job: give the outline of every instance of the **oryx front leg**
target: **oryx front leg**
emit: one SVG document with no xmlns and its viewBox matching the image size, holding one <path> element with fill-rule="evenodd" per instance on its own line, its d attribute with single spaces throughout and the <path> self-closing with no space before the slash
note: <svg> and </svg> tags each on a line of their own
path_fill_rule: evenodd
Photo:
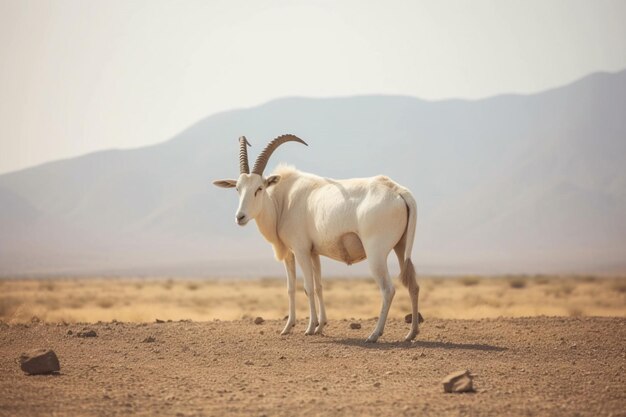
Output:
<svg viewBox="0 0 626 417">
<path fill-rule="evenodd" d="M 314 332 L 316 334 L 322 334 L 324 327 L 327 323 L 327 319 L 326 315 L 324 302 L 323 297 L 323 288 L 321 280 L 321 269 L 320 256 L 317 254 L 313 254 L 311 258 L 313 267 L 315 292 L 317 299 L 319 310 L 319 323 Z"/>
<path fill-rule="evenodd" d="M 296 268 L 295 259 L 293 253 L 291 253 L 285 258 L 284 263 L 287 276 L 287 283 L 289 302 L 289 313 L 287 322 L 281 334 L 281 335 L 285 335 L 290 333 L 296 322 L 295 301 L 296 275 Z"/>
<path fill-rule="evenodd" d="M 366 341 L 371 343 L 376 342 L 383 333 L 391 303 L 395 294 L 395 289 L 389 275 L 387 265 L 387 255 L 382 253 L 376 253 L 371 256 L 368 253 L 368 256 L 370 269 L 379 286 L 382 297 L 382 305 L 380 315 L 376 327 Z"/>
<path fill-rule="evenodd" d="M 304 279 L 304 289 L 308 298 L 310 314 L 309 315 L 309 323 L 304 335 L 310 335 L 314 334 L 315 329 L 318 325 L 315 301 L 314 278 L 313 265 L 310 251 L 301 251 L 295 253 L 296 259 L 302 271 Z"/>
</svg>

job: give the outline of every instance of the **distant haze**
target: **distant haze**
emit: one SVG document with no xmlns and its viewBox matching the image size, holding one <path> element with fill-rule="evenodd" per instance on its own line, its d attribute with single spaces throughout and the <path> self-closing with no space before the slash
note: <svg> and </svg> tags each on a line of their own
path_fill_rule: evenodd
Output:
<svg viewBox="0 0 626 417">
<path fill-rule="evenodd" d="M 282 274 L 282 266 L 274 261 L 272 251 L 251 222 L 245 229 L 234 225 L 237 193 L 213 187 L 210 180 L 238 176 L 237 138 L 244 133 L 252 143 L 250 154 L 254 158 L 271 137 L 292 132 L 309 142 L 309 147 L 291 143 L 282 146 L 271 159 L 268 172 L 281 161 L 292 163 L 300 169 L 329 177 L 342 178 L 385 174 L 411 189 L 418 203 L 419 217 L 414 255 L 419 272 L 456 273 L 624 272 L 626 263 L 626 71 L 614 74 L 595 74 L 571 84 L 534 95 L 506 95 L 474 101 L 456 100 L 426 101 L 411 97 L 382 95 L 339 98 L 291 98 L 272 101 L 257 107 L 215 114 L 200 121 L 165 143 L 132 150 L 108 150 L 0 176 L 0 275 L 97 274 L 206 275 L 254 276 Z M 349 267 L 333 262 L 324 262 L 327 274 L 360 274 L 366 271 L 362 264 Z"/>
<path fill-rule="evenodd" d="M 505 93 L 535 93 L 566 84 L 596 71 L 616 72 L 626 68 L 626 4 L 623 0 L 433 1 L 292 0 L 228 1 L 115 0 L 99 1 L 71 0 L 0 0 L 0 173 L 102 149 L 138 147 L 165 141 L 208 115 L 227 110 L 251 107 L 282 97 L 331 97 L 378 94 L 411 96 L 429 100 L 457 98 L 478 99 Z"/>
</svg>

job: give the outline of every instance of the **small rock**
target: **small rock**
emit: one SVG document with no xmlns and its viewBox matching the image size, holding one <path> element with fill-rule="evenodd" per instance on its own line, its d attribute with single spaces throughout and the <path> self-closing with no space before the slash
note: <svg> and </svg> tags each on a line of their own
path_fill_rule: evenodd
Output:
<svg viewBox="0 0 626 417">
<path fill-rule="evenodd" d="M 165 321 L 157 318 L 155 321 L 155 323 L 161 324 L 166 322 Z"/>
<path fill-rule="evenodd" d="M 67 335 L 73 335 L 73 331 L 71 329 L 67 331 Z"/>
<path fill-rule="evenodd" d="M 97 337 L 97 332 L 96 334 L 95 330 L 86 330 L 77 333 L 77 336 L 82 338 Z"/>
<path fill-rule="evenodd" d="M 144 343 L 153 343 L 157 340 L 152 336 L 150 336 L 146 338 L 141 342 Z"/>
<path fill-rule="evenodd" d="M 263 323 L 264 323 L 265 320 L 261 317 L 256 317 L 254 320 L 254 324 L 259 325 Z"/>
<path fill-rule="evenodd" d="M 20 365 L 22 370 L 27 373 L 32 375 L 37 374 L 47 374 L 60 371 L 60 366 L 58 358 L 54 351 L 47 349 L 35 349 L 24 353 L 20 357 Z"/>
<path fill-rule="evenodd" d="M 350 323 L 350 329 L 361 329 L 361 324 L 359 323 L 354 322 Z"/>
<path fill-rule="evenodd" d="M 442 381 L 444 390 L 444 392 L 449 393 L 453 393 L 472 392 L 474 391 L 473 387 L 472 378 L 468 369 L 463 371 L 458 371 L 450 374 Z"/>
<path fill-rule="evenodd" d="M 405 316 L 405 323 L 412 323 L 412 313 L 410 313 Z M 424 320 L 422 316 L 421 313 L 418 312 L 418 322 L 423 324 Z"/>
<path fill-rule="evenodd" d="M 249 365 L 254 365 L 254 361 L 253 363 L 251 360 L 247 360 L 243 363 L 246 365 L 251 366 Z"/>
<path fill-rule="evenodd" d="M 379 382 L 377 382 L 373 384 L 374 387 L 379 388 L 381 385 L 381 383 Z"/>
</svg>

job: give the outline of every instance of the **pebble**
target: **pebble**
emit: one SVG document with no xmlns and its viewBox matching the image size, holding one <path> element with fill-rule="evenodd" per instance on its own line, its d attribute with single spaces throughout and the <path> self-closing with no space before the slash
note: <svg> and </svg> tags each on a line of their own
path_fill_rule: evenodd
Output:
<svg viewBox="0 0 626 417">
<path fill-rule="evenodd" d="M 350 323 L 350 329 L 361 329 L 361 324 L 359 323 L 354 322 Z"/>
<path fill-rule="evenodd" d="M 40 374 L 47 374 L 60 371 L 60 366 L 58 358 L 54 351 L 47 349 L 34 349 L 21 354 L 20 359 L 20 366 L 23 371 L 31 375 Z"/>
<path fill-rule="evenodd" d="M 153 343 L 157 340 L 152 336 L 150 336 L 146 338 L 141 342 L 144 343 Z"/>
<path fill-rule="evenodd" d="M 77 333 L 77 336 L 82 338 L 97 337 L 97 332 L 96 334 L 95 330 L 85 330 Z"/>
<path fill-rule="evenodd" d="M 405 321 L 405 323 L 412 323 L 412 313 L 410 313 L 406 315 L 404 319 Z M 419 323 L 423 323 L 424 321 L 423 316 L 418 311 L 418 321 Z"/>
<path fill-rule="evenodd" d="M 474 392 L 472 378 L 468 369 L 463 371 L 458 371 L 450 374 L 442 380 L 444 392 L 450 393 Z"/>
<path fill-rule="evenodd" d="M 264 323 L 265 320 L 261 317 L 259 316 L 254 319 L 254 323 L 257 325 L 259 325 L 263 323 Z"/>
</svg>

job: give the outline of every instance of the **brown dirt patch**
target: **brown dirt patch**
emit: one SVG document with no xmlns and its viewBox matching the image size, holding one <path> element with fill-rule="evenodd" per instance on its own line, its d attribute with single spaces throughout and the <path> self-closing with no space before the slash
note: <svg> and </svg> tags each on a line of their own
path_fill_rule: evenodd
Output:
<svg viewBox="0 0 626 417">
<path fill-rule="evenodd" d="M 294 334 L 284 337 L 278 335 L 284 321 L 270 320 L 256 326 L 252 319 L 226 322 L 104 323 L 87 326 L 98 333 L 94 338 L 76 338 L 85 324 L 56 325 L 40 323 L 0 326 L 0 416 L 92 415 L 97 416 L 137 415 L 152 416 L 217 416 L 228 415 L 265 416 L 321 415 L 342 416 L 365 415 L 474 415 L 489 416 L 518 415 L 624 415 L 626 404 L 625 363 L 626 318 L 569 317 L 564 319 L 543 317 L 469 320 L 426 319 L 416 343 L 399 342 L 408 329 L 402 319 L 391 319 L 380 343 L 371 345 L 362 342 L 376 322 L 364 319 L 362 329 L 350 330 L 350 321 L 331 320 L 324 336 L 303 336 L 304 320 L 299 321 Z M 20 370 L 18 360 L 21 352 L 38 347 L 53 348 L 61 361 L 60 376 L 27 376 Z M 443 394 L 441 379 L 451 372 L 468 368 L 475 376 L 476 394 Z M 151 336 L 153 343 L 142 343 Z"/>
</svg>

